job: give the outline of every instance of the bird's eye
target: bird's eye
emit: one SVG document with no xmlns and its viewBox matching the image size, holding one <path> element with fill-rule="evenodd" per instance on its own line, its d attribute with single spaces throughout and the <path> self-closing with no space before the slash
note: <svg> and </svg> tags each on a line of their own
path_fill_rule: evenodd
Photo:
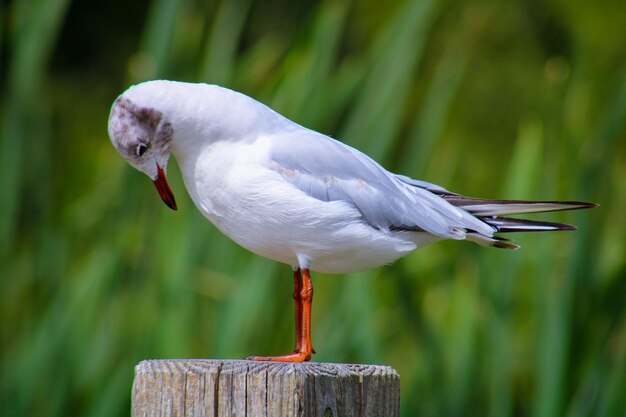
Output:
<svg viewBox="0 0 626 417">
<path fill-rule="evenodd" d="M 137 145 L 136 150 L 136 155 L 139 157 L 141 157 L 145 152 L 148 148 L 146 144 L 141 143 Z"/>
</svg>

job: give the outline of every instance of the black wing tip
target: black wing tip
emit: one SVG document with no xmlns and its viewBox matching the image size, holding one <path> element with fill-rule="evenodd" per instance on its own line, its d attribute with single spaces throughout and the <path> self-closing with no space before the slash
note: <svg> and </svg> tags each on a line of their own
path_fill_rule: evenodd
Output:
<svg viewBox="0 0 626 417">
<path fill-rule="evenodd" d="M 519 245 L 515 244 L 505 241 L 496 240 L 492 245 L 492 247 L 503 249 L 517 250 L 521 247 Z"/>
<path fill-rule="evenodd" d="M 596 208 L 601 205 L 592 202 L 578 201 L 548 200 L 516 200 L 490 199 L 467 197 L 461 195 L 443 194 L 440 196 L 453 205 L 466 210 L 475 215 L 488 215 L 493 212 L 493 208 L 485 212 L 481 206 L 499 206 L 496 214 L 518 214 L 547 212 L 564 211 Z M 507 211 L 505 207 L 514 205 L 529 206 L 522 210 L 518 209 L 511 211 Z M 538 208 L 532 209 L 527 208 L 534 206 L 538 206 Z"/>
<path fill-rule="evenodd" d="M 578 227 L 574 225 L 561 223 L 557 229 L 554 230 L 557 231 L 574 231 L 578 230 Z"/>
<path fill-rule="evenodd" d="M 563 209 L 566 210 L 589 209 L 591 209 L 599 207 L 600 205 L 596 203 L 591 202 L 573 201 L 568 201 L 558 202 L 558 201 L 553 203 L 557 204 L 561 204 L 571 206 L 570 208 Z"/>
<path fill-rule="evenodd" d="M 550 222 L 533 222 L 539 227 L 532 229 L 534 228 L 523 228 L 525 227 L 517 228 L 515 226 L 509 227 L 503 227 L 498 229 L 497 233 L 504 233 L 527 232 L 546 232 L 569 231 L 575 231 L 579 229 L 576 226 L 569 224 Z"/>
<path fill-rule="evenodd" d="M 480 216 L 479 219 L 493 227 L 494 227 L 497 233 L 531 232 L 573 231 L 578 229 L 576 226 L 569 224 L 555 222 L 536 220 L 523 219 L 504 217 L 486 217 Z"/>
</svg>

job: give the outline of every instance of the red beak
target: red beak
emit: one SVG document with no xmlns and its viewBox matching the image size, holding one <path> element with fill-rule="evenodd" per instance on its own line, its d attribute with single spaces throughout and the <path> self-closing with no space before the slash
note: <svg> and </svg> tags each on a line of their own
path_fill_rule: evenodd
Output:
<svg viewBox="0 0 626 417">
<path fill-rule="evenodd" d="M 177 211 L 177 207 L 174 195 L 170 188 L 168 183 L 164 172 L 162 168 L 157 164 L 157 170 L 158 174 L 156 179 L 154 181 L 155 186 L 164 203 L 170 208 Z"/>
</svg>

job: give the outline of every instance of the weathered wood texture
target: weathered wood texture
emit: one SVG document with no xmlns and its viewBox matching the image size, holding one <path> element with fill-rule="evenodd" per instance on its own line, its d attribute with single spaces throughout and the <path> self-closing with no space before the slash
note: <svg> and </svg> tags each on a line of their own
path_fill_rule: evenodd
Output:
<svg viewBox="0 0 626 417">
<path fill-rule="evenodd" d="M 132 406 L 132 417 L 191 416 L 195 417 L 236 416 L 287 417 L 296 416 L 327 417 L 366 416 L 399 417 L 399 376 L 393 368 L 385 366 L 348 364 L 310 363 L 293 364 L 260 362 L 240 360 L 153 360 L 143 361 L 137 365 L 133 387 Z"/>
</svg>

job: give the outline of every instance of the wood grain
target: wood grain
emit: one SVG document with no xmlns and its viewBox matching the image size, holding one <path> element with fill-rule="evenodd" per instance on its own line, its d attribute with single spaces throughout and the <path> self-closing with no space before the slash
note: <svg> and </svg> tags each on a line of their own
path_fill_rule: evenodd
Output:
<svg viewBox="0 0 626 417">
<path fill-rule="evenodd" d="M 294 416 L 319 417 L 368 416 L 399 417 L 399 376 L 393 368 L 387 366 L 325 363 L 302 363 L 296 364 L 230 360 L 185 359 L 181 360 L 144 360 L 136 366 L 132 398 L 132 417 L 229 417 L 233 416 L 288 417 Z"/>
</svg>

